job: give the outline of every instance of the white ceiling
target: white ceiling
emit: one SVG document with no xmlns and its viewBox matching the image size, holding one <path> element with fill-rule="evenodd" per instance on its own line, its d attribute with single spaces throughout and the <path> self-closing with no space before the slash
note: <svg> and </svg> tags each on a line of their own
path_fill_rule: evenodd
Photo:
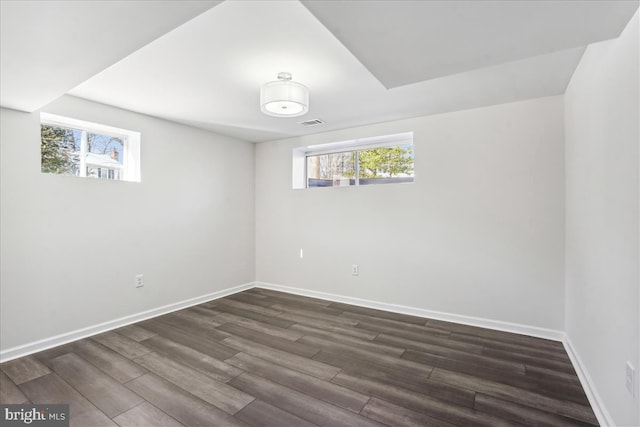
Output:
<svg viewBox="0 0 640 427">
<path fill-rule="evenodd" d="M 321 1 L 313 2 L 228 0 L 212 8 L 218 2 L 152 1 L 124 2 L 71 1 L 19 2 L 32 4 L 27 8 L 2 0 L 2 106 L 31 111 L 65 93 L 234 136 L 245 140 L 260 141 L 563 93 L 587 43 L 618 36 L 639 5 L 637 1 L 410 1 Z M 282 119 L 263 115 L 259 108 L 259 87 L 282 71 L 293 73 L 293 78 L 311 88 L 311 110 L 303 117 Z M 128 22 L 139 22 L 132 34 L 118 27 L 104 36 L 94 30 L 114 19 L 115 2 L 121 16 L 132 16 Z M 43 22 L 64 15 L 68 25 L 57 27 L 52 33 L 43 28 Z M 302 127 L 298 121 L 320 118 L 327 124 L 309 128 Z M 49 51 L 57 45 L 64 48 L 60 58 Z M 93 27 L 88 40 L 83 33 Z"/>
<path fill-rule="evenodd" d="M 22 1 L 0 0 L 0 106 L 25 111 L 33 111 L 51 102 L 82 82 L 169 31 L 221 2 L 210 0 L 177 2 L 160 0 L 132 1 Z"/>
<path fill-rule="evenodd" d="M 620 32 L 638 7 L 637 3 L 629 1 L 466 1 L 428 1 L 380 0 L 368 2 L 364 8 L 361 1 L 311 1 L 303 0 L 303 4 L 388 88 L 404 85 L 529 57 L 556 52 L 619 36 Z"/>
</svg>

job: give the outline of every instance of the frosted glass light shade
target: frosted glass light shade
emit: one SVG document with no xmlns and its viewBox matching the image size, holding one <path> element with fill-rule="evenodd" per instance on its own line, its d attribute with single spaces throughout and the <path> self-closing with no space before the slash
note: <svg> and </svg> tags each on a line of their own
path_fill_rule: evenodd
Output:
<svg viewBox="0 0 640 427">
<path fill-rule="evenodd" d="M 268 115 L 278 117 L 294 117 L 303 115 L 308 112 L 309 102 L 309 92 L 307 87 L 297 82 L 291 81 L 291 75 L 287 73 L 280 73 L 278 76 L 279 80 L 266 83 L 262 86 L 260 96 L 260 103 L 261 111 Z"/>
</svg>

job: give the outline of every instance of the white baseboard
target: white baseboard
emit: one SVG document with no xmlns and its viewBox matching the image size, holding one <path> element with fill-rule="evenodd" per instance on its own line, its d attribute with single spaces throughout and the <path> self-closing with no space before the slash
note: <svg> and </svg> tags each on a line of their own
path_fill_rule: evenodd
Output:
<svg viewBox="0 0 640 427">
<path fill-rule="evenodd" d="M 602 401 L 588 372 L 584 364 L 575 349 L 569 337 L 565 334 L 563 342 L 566 351 L 576 372 L 594 413 L 598 421 L 601 426 L 612 426 L 616 425 L 613 420 L 611 415 L 607 410 Z"/>
<path fill-rule="evenodd" d="M 563 331 L 549 329 L 470 316 L 448 313 L 400 305 L 381 302 L 304 289 L 263 282 L 255 282 L 257 287 L 338 302 L 361 306 L 376 309 L 452 322 L 479 327 L 526 335 L 536 337 L 557 341 L 562 341 L 565 335 Z"/>
<path fill-rule="evenodd" d="M 124 317 L 62 334 L 0 351 L 0 363 L 1 363 L 71 342 L 151 318 L 220 298 L 255 287 L 255 282 L 252 282 L 181 301 Z"/>
</svg>

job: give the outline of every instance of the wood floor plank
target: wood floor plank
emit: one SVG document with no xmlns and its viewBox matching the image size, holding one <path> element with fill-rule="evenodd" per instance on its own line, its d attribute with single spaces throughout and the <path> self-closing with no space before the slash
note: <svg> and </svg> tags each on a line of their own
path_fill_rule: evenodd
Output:
<svg viewBox="0 0 640 427">
<path fill-rule="evenodd" d="M 267 296 L 264 301 L 272 303 L 271 307 L 279 306 L 286 307 L 290 309 L 302 310 L 309 313 L 315 313 L 336 316 L 340 316 L 343 311 L 329 306 L 330 305 L 323 305 L 303 300 L 289 300 L 271 296 Z"/>
<path fill-rule="evenodd" d="M 0 403 L 5 404 L 20 404 L 27 403 L 30 401 L 28 399 L 9 377 L 2 371 L 0 371 Z"/>
<path fill-rule="evenodd" d="M 114 418 L 113 420 L 121 427 L 143 427 L 147 426 L 152 427 L 183 427 L 185 426 L 176 420 L 158 409 L 145 400 L 145 402 Z"/>
<path fill-rule="evenodd" d="M 307 301 L 300 299 L 295 300 L 282 298 L 273 296 L 266 296 L 264 302 L 271 303 L 270 307 L 278 305 L 295 309 L 304 310 L 309 312 L 313 312 L 338 316 L 342 313 L 342 311 L 328 306 Z"/>
<path fill-rule="evenodd" d="M 233 335 L 239 337 L 277 349 L 304 357 L 310 358 L 320 351 L 319 348 L 307 345 L 297 342 L 271 336 L 231 323 L 227 323 L 219 327 L 218 329 Z"/>
<path fill-rule="evenodd" d="M 402 327 L 395 324 L 381 324 L 376 321 L 372 322 L 368 320 L 360 320 L 356 328 L 376 334 L 376 336 L 380 334 L 385 334 L 421 342 L 431 342 L 437 344 L 447 342 L 451 332 L 433 328 L 422 327 L 418 330 L 413 330 Z M 469 344 L 463 343 L 459 344 L 463 344 L 464 350 L 467 350 Z M 459 349 L 459 346 L 452 345 L 448 344 L 449 347 Z M 479 348 L 478 355 L 482 347 Z M 451 342 L 456 344 L 456 341 Z"/>
<path fill-rule="evenodd" d="M 52 360 L 52 368 L 55 373 L 73 387 L 98 408 L 108 416 L 112 418 L 142 403 L 143 399 L 123 386 L 118 382 L 75 354 L 70 353 L 58 357 Z"/>
<path fill-rule="evenodd" d="M 218 314 L 222 313 L 220 312 L 213 307 L 217 304 L 218 299 L 215 299 L 210 301 L 197 305 L 199 306 L 194 306 L 194 308 L 198 308 L 200 311 L 204 309 L 209 310 Z"/>
<path fill-rule="evenodd" d="M 284 319 L 286 318 L 269 316 L 254 312 L 229 306 L 220 305 L 216 307 L 219 311 L 232 314 L 249 319 L 273 325 L 279 327 L 283 328 L 287 328 L 295 322 Z"/>
<path fill-rule="evenodd" d="M 595 416 L 590 407 L 567 401 L 563 401 L 507 385 L 487 380 L 474 376 L 447 371 L 436 367 L 432 373 L 430 379 L 468 389 L 491 396 L 527 406 L 532 406 L 543 410 L 549 412 L 589 423 L 597 423 Z"/>
<path fill-rule="evenodd" d="M 289 330 L 298 331 L 303 335 L 313 335 L 327 338 L 326 337 L 331 334 L 336 333 L 346 335 L 370 341 L 374 339 L 378 334 L 374 332 L 367 331 L 363 329 L 358 329 L 354 327 L 343 326 L 331 324 L 314 324 L 314 326 L 297 323 L 288 328 Z"/>
<path fill-rule="evenodd" d="M 428 341 L 424 340 L 416 340 L 399 337 L 390 334 L 380 333 L 374 341 L 425 352 L 427 353 L 437 351 L 452 351 L 481 356 L 482 351 L 482 347 L 465 344 L 461 347 L 456 348 L 446 345 L 451 341 L 447 338 L 442 338 Z M 520 370 L 521 364 L 517 364 L 517 369 Z"/>
<path fill-rule="evenodd" d="M 405 352 L 405 346 L 391 345 L 373 340 L 373 341 L 333 332 L 319 332 L 316 330 L 310 335 L 322 338 L 335 343 L 341 343 L 348 346 L 361 349 L 367 351 L 399 357 Z M 297 330 L 301 331 L 304 329 L 298 328 Z M 307 326 L 306 330 L 311 330 Z"/>
<path fill-rule="evenodd" d="M 296 391 L 263 378 L 249 373 L 245 373 L 231 380 L 230 384 L 272 405 L 313 423 L 324 426 L 346 427 L 367 426 L 382 426 L 377 422 L 366 418 L 352 412 L 318 400 Z"/>
<path fill-rule="evenodd" d="M 398 365 L 384 364 L 377 363 L 373 360 L 364 358 L 357 354 L 342 352 L 332 352 L 323 350 L 312 359 L 336 367 L 348 372 L 362 374 L 366 373 L 371 376 L 372 371 L 385 378 L 396 378 L 404 381 L 420 383 L 429 378 L 431 369 L 423 371 L 418 371 L 411 367 Z"/>
<path fill-rule="evenodd" d="M 185 309 L 174 312 L 174 313 L 178 313 L 184 311 L 204 316 L 208 318 L 213 318 L 222 313 L 217 311 L 213 308 L 204 306 L 203 304 L 192 306 Z M 212 304 L 219 300 L 212 300 L 208 302 Z"/>
<path fill-rule="evenodd" d="M 362 409 L 370 397 L 303 373 L 295 371 L 241 352 L 226 362 L 239 368 L 272 381 L 318 399 L 352 411 L 357 413 Z"/>
<path fill-rule="evenodd" d="M 523 405 L 485 395 L 481 393 L 477 393 L 475 408 L 478 410 L 525 425 L 534 425 L 543 427 L 593 426 L 593 424 L 582 422 L 574 419 L 570 419 Z"/>
<path fill-rule="evenodd" d="M 267 298 L 266 295 L 261 294 L 259 293 L 255 293 L 255 289 L 250 289 L 234 294 L 228 297 L 243 296 L 249 296 L 261 299 L 263 299 Z"/>
<path fill-rule="evenodd" d="M 406 359 L 455 372 L 463 373 L 472 375 L 489 380 L 509 385 L 538 393 L 572 401 L 581 404 L 589 404 L 584 392 L 581 387 L 571 383 L 556 381 L 549 381 L 543 378 L 531 377 L 525 375 L 499 369 L 491 368 L 464 361 L 450 359 L 445 357 L 429 354 L 412 350 L 408 350 L 402 357 Z"/>
<path fill-rule="evenodd" d="M 364 328 L 375 331 L 377 326 L 392 328 L 395 328 L 401 330 L 427 334 L 445 336 L 449 336 L 451 332 L 446 330 L 423 325 L 412 324 L 390 319 L 385 319 L 356 313 L 346 312 L 346 311 L 340 316 L 359 321 L 358 326 Z M 379 330 L 379 332 L 386 332 L 383 330 Z"/>
<path fill-rule="evenodd" d="M 220 305 L 234 307 L 240 309 L 249 311 L 267 316 L 276 317 L 282 312 L 278 309 L 274 308 L 267 308 L 262 306 L 244 302 L 233 300 L 234 299 L 222 298 L 224 299 L 217 300 L 214 309 L 218 304 Z"/>
<path fill-rule="evenodd" d="M 344 328 L 344 330 L 349 330 L 349 327 L 355 333 L 359 333 L 356 328 L 344 323 L 333 322 L 299 314 L 288 312 L 283 312 L 278 318 L 285 319 L 294 323 L 330 330 L 331 329 Z"/>
<path fill-rule="evenodd" d="M 377 327 L 378 333 L 376 340 L 384 343 L 391 339 L 397 342 L 401 342 L 401 340 L 407 340 L 419 343 L 424 343 L 436 345 L 470 353 L 478 354 L 482 354 L 483 346 L 459 341 L 452 340 L 448 337 L 444 337 L 437 335 L 407 331 L 402 331 L 394 328 L 384 327 Z M 359 325 L 359 327 L 366 327 L 366 325 Z"/>
<path fill-rule="evenodd" d="M 147 370 L 118 353 L 97 342 L 87 339 L 70 343 L 70 348 L 78 355 L 92 364 L 105 373 L 121 383 L 127 382 L 148 372 Z"/>
<path fill-rule="evenodd" d="M 433 427 L 455 427 L 455 425 L 439 419 L 420 413 L 411 410 L 385 401 L 374 397 L 373 396 L 361 412 L 362 415 L 390 426 L 403 427 L 422 427 L 426 426 Z"/>
<path fill-rule="evenodd" d="M 398 387 L 361 377 L 340 373 L 331 381 L 362 393 L 379 398 L 417 412 L 425 414 L 456 425 L 467 426 L 483 426 L 488 427 L 511 426 L 515 423 L 485 414 L 472 409 L 444 402 L 434 398 Z"/>
<path fill-rule="evenodd" d="M 209 377 L 202 376 L 199 372 L 192 369 L 173 360 L 152 352 L 137 359 L 136 362 L 155 374 L 167 380 L 186 391 L 211 404 L 231 415 L 237 412 L 252 401 L 254 397 L 240 391 L 224 383 L 215 381 Z"/>
<path fill-rule="evenodd" d="M 279 350 L 240 338 L 235 337 L 224 340 L 225 343 L 237 350 L 289 368 L 321 379 L 328 380 L 334 377 L 341 369 Z"/>
<path fill-rule="evenodd" d="M 158 335 L 155 333 L 147 330 L 137 325 L 133 324 L 114 330 L 114 332 L 118 333 L 138 342 L 145 340 L 153 336 Z"/>
<path fill-rule="evenodd" d="M 513 352 L 537 357 L 563 361 L 571 361 L 564 350 L 553 348 L 546 348 L 534 347 L 527 345 L 508 343 L 493 339 L 455 332 L 452 332 L 449 337 L 451 341 L 463 343 L 468 343 L 482 347 Z"/>
<path fill-rule="evenodd" d="M 0 365 L 0 369 L 17 385 L 27 382 L 50 373 L 51 371 L 49 368 L 32 356 L 27 356 L 10 361 Z"/>
<path fill-rule="evenodd" d="M 468 333 L 477 336 L 486 338 L 490 338 L 508 343 L 518 344 L 531 346 L 537 348 L 545 348 L 563 351 L 563 346 L 561 342 L 507 332 L 455 323 L 432 319 L 427 322 L 427 326 L 443 329 L 452 332 Z"/>
<path fill-rule="evenodd" d="M 214 339 L 206 339 L 206 336 L 197 335 L 189 332 L 189 330 L 176 328 L 169 324 L 152 321 L 144 322 L 144 327 L 158 333 L 158 335 L 172 341 L 193 349 L 199 352 L 222 361 L 235 355 L 237 351 L 223 344 Z M 229 334 L 225 333 L 225 337 Z"/>
<path fill-rule="evenodd" d="M 363 377 L 393 386 L 399 387 L 429 396 L 464 407 L 473 408 L 475 393 L 472 391 L 430 380 L 428 374 L 416 375 L 415 370 L 403 370 L 396 367 L 382 366 L 350 355 L 348 356 L 321 352 L 314 360 L 316 360 L 342 368 L 342 372 L 355 376 Z"/>
<path fill-rule="evenodd" d="M 559 371 L 537 366 L 533 366 L 525 364 L 525 370 L 528 377 L 544 379 L 553 382 L 565 382 L 574 384 L 580 387 L 580 381 L 577 375 L 563 371 Z"/>
<path fill-rule="evenodd" d="M 215 303 L 215 300 L 208 303 L 206 303 L 195 306 L 190 307 L 190 311 L 191 310 L 197 313 L 207 316 L 216 316 L 222 314 L 222 312 L 220 312 L 210 307 L 209 308 L 209 304 Z"/>
<path fill-rule="evenodd" d="M 235 294 L 228 297 L 230 299 L 237 301 L 243 302 L 268 308 L 269 307 L 277 303 L 263 295 L 253 294 L 245 292 L 240 292 L 242 293 Z"/>
<path fill-rule="evenodd" d="M 158 323 L 163 326 L 179 330 L 190 335 L 198 337 L 204 337 L 208 340 L 220 341 L 228 337 L 229 335 L 216 329 L 222 323 L 212 320 L 216 316 L 206 319 L 198 318 L 194 319 L 193 316 L 198 316 L 200 315 L 193 314 L 185 316 L 178 313 L 174 313 L 152 320 L 151 323 Z"/>
<path fill-rule="evenodd" d="M 248 292 L 269 296 L 275 297 L 299 303 L 306 304 L 312 303 L 318 305 L 325 306 L 329 306 L 331 303 L 331 301 L 288 293 L 270 290 L 263 288 L 254 288 Z"/>
<path fill-rule="evenodd" d="M 332 302 L 329 307 L 337 308 L 345 312 L 355 313 L 383 319 L 396 320 L 405 323 L 410 323 L 424 326 L 428 319 L 416 316 L 398 313 L 358 306 L 336 302 Z"/>
<path fill-rule="evenodd" d="M 484 348 L 482 355 L 484 356 L 498 360 L 513 361 L 534 366 L 542 367 L 553 370 L 567 373 L 575 375 L 575 371 L 569 360 L 565 361 L 560 361 L 547 358 L 543 358 L 529 355 L 502 350 L 488 348 Z"/>
<path fill-rule="evenodd" d="M 252 426 L 261 427 L 318 427 L 318 426 L 276 407 L 269 404 L 261 400 L 256 399 L 236 414 L 237 418 Z"/>
<path fill-rule="evenodd" d="M 431 354 L 449 359 L 463 361 L 490 368 L 502 370 L 506 372 L 512 372 L 522 374 L 525 372 L 524 364 L 519 362 L 497 359 L 487 356 L 470 353 L 441 346 L 427 343 L 421 343 L 391 336 L 386 336 L 385 342 L 391 342 L 400 345 L 404 345 L 409 349 L 420 351 L 424 353 Z"/>
<path fill-rule="evenodd" d="M 165 318 L 171 321 L 172 324 L 183 324 L 192 325 L 194 324 L 205 330 L 211 330 L 217 328 L 221 324 L 216 320 L 214 315 L 206 315 L 191 309 L 185 309 L 172 313 Z"/>
<path fill-rule="evenodd" d="M 318 346 L 324 350 L 336 353 L 351 354 L 361 358 L 375 362 L 384 366 L 398 366 L 410 369 L 414 369 L 416 372 L 431 373 L 432 367 L 422 364 L 392 356 L 358 348 L 324 339 L 319 337 L 311 336 L 306 336 L 297 341 L 311 345 Z"/>
<path fill-rule="evenodd" d="M 357 325 L 358 321 L 356 320 L 345 318 L 338 315 L 325 313 L 318 311 L 313 311 L 302 308 L 298 308 L 277 304 L 271 307 L 283 313 L 284 312 L 301 315 L 321 320 L 332 323 L 342 324 L 352 326 Z"/>
<path fill-rule="evenodd" d="M 129 359 L 135 359 L 151 351 L 139 343 L 129 338 L 114 332 L 108 332 L 106 333 L 94 336 L 91 339 L 102 344 Z"/>
<path fill-rule="evenodd" d="M 69 404 L 70 418 L 70 427 L 116 427 L 116 424 L 67 383 L 54 373 L 53 372 L 22 384 L 19 386 L 21 390 L 30 400 L 33 404 Z"/>
<path fill-rule="evenodd" d="M 226 382 L 232 378 L 244 372 L 222 361 L 207 355 L 191 348 L 167 339 L 161 336 L 155 336 L 142 342 L 146 346 L 156 352 L 164 356 L 178 361 L 205 374 L 215 380 L 221 382 Z"/>
<path fill-rule="evenodd" d="M 32 356 L 51 370 L 51 360 L 59 356 L 73 352 L 71 345 L 72 343 L 51 348 L 37 353 Z"/>
<path fill-rule="evenodd" d="M 230 323 L 245 327 L 261 333 L 279 338 L 295 341 L 302 337 L 302 333 L 291 330 L 278 327 L 272 325 L 241 317 L 228 313 L 224 313 L 216 316 L 216 320 L 223 324 Z"/>
<path fill-rule="evenodd" d="M 214 425 L 227 426 L 247 426 L 245 423 L 214 406 L 196 397 L 177 386 L 151 373 L 148 373 L 127 383 L 127 387 L 141 396 L 156 407 L 188 427 L 205 427 Z"/>
</svg>

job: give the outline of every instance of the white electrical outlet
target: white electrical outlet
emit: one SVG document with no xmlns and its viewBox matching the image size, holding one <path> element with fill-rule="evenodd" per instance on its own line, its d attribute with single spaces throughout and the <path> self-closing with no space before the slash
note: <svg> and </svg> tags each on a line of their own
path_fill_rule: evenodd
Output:
<svg viewBox="0 0 640 427">
<path fill-rule="evenodd" d="M 358 276 L 359 274 L 359 266 L 357 264 L 353 264 L 352 267 L 352 275 L 354 276 Z"/>
<path fill-rule="evenodd" d="M 301 259 L 304 257 L 304 253 L 302 247 L 300 250 L 300 255 L 299 255 Z"/>
<path fill-rule="evenodd" d="M 631 362 L 627 361 L 626 366 L 626 377 L 625 384 L 626 388 L 633 397 L 635 394 L 634 386 L 635 384 L 635 369 L 631 363 Z"/>
<path fill-rule="evenodd" d="M 140 288 L 144 286 L 144 278 L 143 274 L 137 274 L 135 277 L 135 286 L 136 288 Z"/>
</svg>

